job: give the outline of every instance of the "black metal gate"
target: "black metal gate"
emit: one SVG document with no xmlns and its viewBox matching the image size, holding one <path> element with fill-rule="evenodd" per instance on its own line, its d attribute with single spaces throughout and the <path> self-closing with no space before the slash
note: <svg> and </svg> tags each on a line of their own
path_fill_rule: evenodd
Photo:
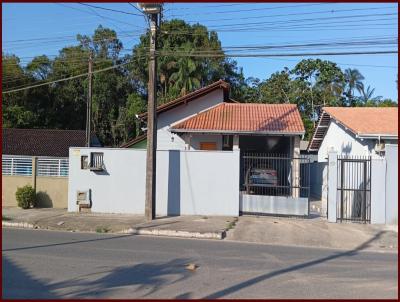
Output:
<svg viewBox="0 0 400 302">
<path fill-rule="evenodd" d="M 337 216 L 339 222 L 348 221 L 367 223 L 370 222 L 371 208 L 371 157 L 359 157 L 355 156 L 351 157 L 346 157 L 338 157 L 338 191 Z"/>
</svg>

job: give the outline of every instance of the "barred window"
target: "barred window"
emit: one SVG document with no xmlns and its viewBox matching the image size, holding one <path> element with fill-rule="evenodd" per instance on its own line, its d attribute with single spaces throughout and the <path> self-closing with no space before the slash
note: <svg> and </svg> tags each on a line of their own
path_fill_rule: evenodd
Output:
<svg viewBox="0 0 400 302">
<path fill-rule="evenodd" d="M 68 158 L 38 158 L 37 165 L 37 176 L 50 176 L 63 177 L 67 177 L 69 173 L 69 163 Z"/>
<path fill-rule="evenodd" d="M 30 157 L 12 156 L 3 155 L 2 158 L 2 175 L 31 176 L 32 176 L 32 158 Z"/>
</svg>

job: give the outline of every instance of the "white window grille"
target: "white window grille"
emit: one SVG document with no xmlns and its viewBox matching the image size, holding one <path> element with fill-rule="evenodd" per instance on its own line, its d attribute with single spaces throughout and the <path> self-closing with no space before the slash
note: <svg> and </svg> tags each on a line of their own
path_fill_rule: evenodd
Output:
<svg viewBox="0 0 400 302">
<path fill-rule="evenodd" d="M 3 155 L 2 158 L 2 175 L 6 175 L 27 176 L 32 176 L 32 157 L 12 156 Z"/>
<path fill-rule="evenodd" d="M 67 177 L 69 173 L 69 163 L 68 158 L 38 158 L 37 163 L 37 176 L 48 176 L 63 177 Z"/>
</svg>

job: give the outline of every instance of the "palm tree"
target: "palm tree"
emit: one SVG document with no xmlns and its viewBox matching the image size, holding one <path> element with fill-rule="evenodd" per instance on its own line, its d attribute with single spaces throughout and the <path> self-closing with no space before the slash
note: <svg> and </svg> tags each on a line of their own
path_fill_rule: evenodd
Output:
<svg viewBox="0 0 400 302">
<path fill-rule="evenodd" d="M 176 65 L 177 71 L 171 74 L 170 78 L 170 82 L 174 83 L 173 87 L 179 91 L 181 95 L 183 95 L 200 87 L 201 85 L 199 71 L 200 67 L 194 59 L 189 56 L 192 52 L 193 51 L 185 47 L 186 52 L 188 56 L 182 56 L 176 61 Z"/>
<path fill-rule="evenodd" d="M 365 90 L 365 88 L 363 84 L 361 91 L 361 96 L 360 98 L 363 103 L 371 103 L 371 102 L 375 103 L 381 100 L 383 96 L 379 96 L 373 97 L 374 91 L 375 93 L 375 88 L 371 88 L 369 85 Z"/>
<path fill-rule="evenodd" d="M 355 89 L 360 93 L 362 93 L 364 76 L 356 69 L 347 68 L 344 73 L 345 77 L 345 81 L 347 90 L 347 94 L 350 100 L 352 100 L 354 96 L 354 93 L 353 95 Z"/>
</svg>

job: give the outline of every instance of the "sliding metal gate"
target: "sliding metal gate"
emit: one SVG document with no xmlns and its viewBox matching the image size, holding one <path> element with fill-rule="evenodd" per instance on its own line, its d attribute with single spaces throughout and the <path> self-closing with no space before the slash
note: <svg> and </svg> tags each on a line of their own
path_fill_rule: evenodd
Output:
<svg viewBox="0 0 400 302">
<path fill-rule="evenodd" d="M 352 157 L 338 157 L 338 189 L 337 216 L 339 222 L 347 221 L 360 222 L 365 223 L 370 222 L 371 208 L 371 157 L 360 157 L 354 156 Z"/>
<path fill-rule="evenodd" d="M 240 212 L 243 214 L 253 214 L 288 215 L 305 216 L 309 215 L 310 169 L 310 161 L 308 157 L 304 156 L 292 157 L 288 155 L 284 155 L 263 153 L 241 153 L 241 170 L 240 177 L 241 181 L 240 190 Z"/>
</svg>

